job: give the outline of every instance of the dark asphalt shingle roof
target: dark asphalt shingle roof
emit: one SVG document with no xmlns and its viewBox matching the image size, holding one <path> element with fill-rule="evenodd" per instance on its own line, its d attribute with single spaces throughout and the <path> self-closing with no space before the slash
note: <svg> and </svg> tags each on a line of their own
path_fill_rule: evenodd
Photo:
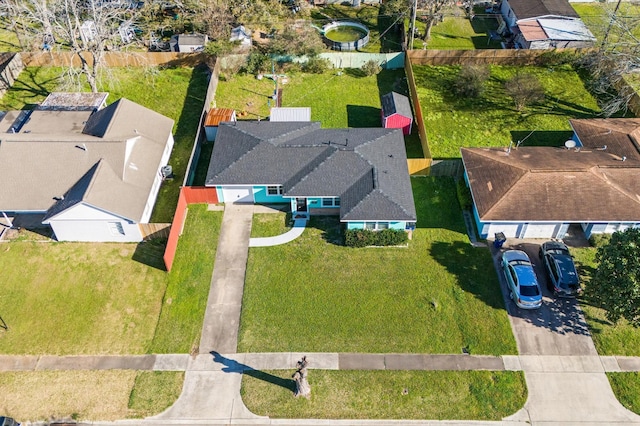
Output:
<svg viewBox="0 0 640 426">
<path fill-rule="evenodd" d="M 396 114 L 409 118 L 413 117 L 412 111 L 409 99 L 408 97 L 395 92 L 391 92 L 382 96 L 381 99 L 382 113 L 385 118 L 390 116 Z"/>
<path fill-rule="evenodd" d="M 334 129 L 321 129 L 320 123 L 254 122 L 221 123 L 212 154 L 206 181 L 206 186 L 227 185 L 256 185 L 283 184 L 284 196 L 332 196 L 341 197 L 340 215 L 343 220 L 416 220 L 416 216 L 402 133 L 399 129 L 366 128 Z"/>
<path fill-rule="evenodd" d="M 550 15 L 578 18 L 580 17 L 567 0 L 507 0 L 518 20 Z"/>
</svg>

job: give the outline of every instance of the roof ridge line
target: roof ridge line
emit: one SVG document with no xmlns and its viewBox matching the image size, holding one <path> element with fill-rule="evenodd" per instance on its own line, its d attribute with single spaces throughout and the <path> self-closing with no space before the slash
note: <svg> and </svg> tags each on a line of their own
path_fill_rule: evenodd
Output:
<svg viewBox="0 0 640 426">
<path fill-rule="evenodd" d="M 633 195 L 629 193 L 622 187 L 613 181 L 607 178 L 605 174 L 604 169 L 612 169 L 612 167 L 601 167 L 596 165 L 588 170 L 588 172 L 604 182 L 606 184 L 610 186 L 623 195 L 630 199 L 637 204 L 640 204 L 640 200 L 638 200 L 638 197 Z M 600 171 L 601 170 L 601 174 L 596 173 L 596 171 Z M 620 167 L 615 169 L 621 169 Z"/>
</svg>

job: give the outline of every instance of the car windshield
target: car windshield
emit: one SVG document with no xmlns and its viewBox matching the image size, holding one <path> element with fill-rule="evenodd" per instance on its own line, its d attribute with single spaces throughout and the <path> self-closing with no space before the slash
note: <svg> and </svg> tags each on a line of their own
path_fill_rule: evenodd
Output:
<svg viewBox="0 0 640 426">
<path fill-rule="evenodd" d="M 539 290 L 537 286 L 522 286 L 520 290 L 522 296 L 537 296 L 540 294 Z"/>
<path fill-rule="evenodd" d="M 547 253 L 551 254 L 560 255 L 565 255 L 569 256 L 569 251 L 561 248 L 552 248 L 547 250 Z"/>
<path fill-rule="evenodd" d="M 514 260 L 509 261 L 509 264 L 513 266 L 518 266 L 522 265 L 527 266 L 531 266 L 531 264 L 529 261 L 518 259 Z"/>
</svg>

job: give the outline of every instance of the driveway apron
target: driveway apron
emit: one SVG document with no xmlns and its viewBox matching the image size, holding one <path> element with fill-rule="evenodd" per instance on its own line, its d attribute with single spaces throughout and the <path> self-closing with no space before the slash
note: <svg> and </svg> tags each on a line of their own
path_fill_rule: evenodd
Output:
<svg viewBox="0 0 640 426">
<path fill-rule="evenodd" d="M 547 277 L 538 255 L 539 243 L 535 241 L 524 241 L 504 249 L 516 249 L 525 251 L 531 260 L 543 292 L 543 305 L 540 309 L 529 311 L 517 308 L 509 296 L 509 291 L 500 264 L 501 252 L 492 246 L 493 256 L 513 332 L 516 340 L 529 395 L 524 408 L 505 420 L 529 421 L 533 424 L 548 423 L 585 423 L 605 424 L 613 422 L 631 422 L 640 424 L 640 417 L 623 407 L 614 395 L 595 347 L 584 316 L 576 299 L 554 299 L 546 287 Z M 531 356 L 531 362 L 527 362 L 527 356 Z"/>
</svg>

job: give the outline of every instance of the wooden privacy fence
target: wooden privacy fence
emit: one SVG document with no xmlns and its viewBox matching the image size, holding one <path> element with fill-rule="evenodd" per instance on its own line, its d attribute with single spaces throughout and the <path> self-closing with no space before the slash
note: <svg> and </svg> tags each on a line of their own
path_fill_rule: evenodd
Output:
<svg viewBox="0 0 640 426">
<path fill-rule="evenodd" d="M 104 61 L 106 66 L 115 67 L 138 66 L 155 66 L 159 65 L 172 66 L 195 66 L 206 62 L 206 55 L 202 53 L 157 52 L 156 52 L 105 52 Z M 81 64 L 80 58 L 71 52 L 24 52 L 20 55 L 25 66 L 74 66 L 79 67 Z M 86 52 L 82 54 L 89 64 L 94 63 L 90 53 Z"/>
<path fill-rule="evenodd" d="M 170 271 L 174 260 L 177 248 L 179 237 L 182 233 L 187 214 L 187 209 L 189 204 L 214 204 L 218 203 L 217 193 L 215 188 L 203 187 L 182 187 L 180 192 L 174 217 L 169 234 L 167 243 L 163 257 L 166 269 Z"/>
<path fill-rule="evenodd" d="M 531 50 L 493 49 L 465 50 L 413 50 L 407 51 L 407 56 L 411 65 L 477 65 L 481 64 L 504 65 L 529 65 L 538 64 L 545 60 L 545 57 L 561 54 L 572 55 L 584 54 L 592 50 L 591 48 L 577 49 L 578 48 L 549 49 Z"/>
</svg>

